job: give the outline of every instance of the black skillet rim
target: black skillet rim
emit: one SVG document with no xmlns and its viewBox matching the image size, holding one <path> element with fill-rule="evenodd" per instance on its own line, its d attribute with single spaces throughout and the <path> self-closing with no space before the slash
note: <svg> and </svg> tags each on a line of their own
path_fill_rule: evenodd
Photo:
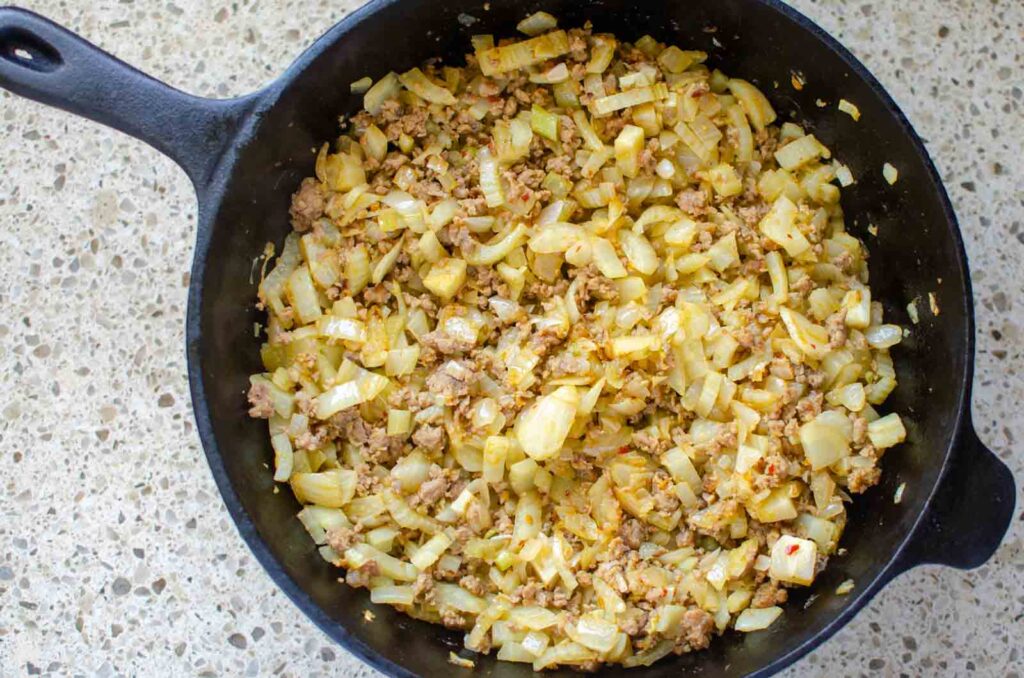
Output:
<svg viewBox="0 0 1024 678">
<path fill-rule="evenodd" d="M 245 511 L 224 466 L 211 421 L 201 371 L 201 300 L 213 224 L 241 146 L 245 145 L 259 125 L 261 113 L 274 105 L 292 82 L 319 55 L 368 16 L 402 0 L 371 0 L 326 31 L 262 92 L 256 95 L 257 103 L 234 140 L 229 151 L 220 159 L 202 195 L 186 320 L 186 340 L 190 388 L 198 431 L 210 469 L 226 506 L 242 538 L 274 583 L 321 631 L 370 666 L 390 676 L 413 678 L 417 675 L 374 650 L 328 616 L 284 570 Z M 969 406 L 974 366 L 974 306 L 967 258 L 959 223 L 940 176 L 924 144 L 900 108 L 870 71 L 836 39 L 800 12 L 778 0 L 754 0 L 790 18 L 838 56 L 875 93 L 911 141 L 936 188 L 957 253 L 961 272 L 966 343 L 963 376 L 957 390 L 960 396 L 954 413 L 955 422 L 936 481 L 906 537 L 891 553 L 888 563 L 870 583 L 858 589 L 855 599 L 804 643 L 748 675 L 767 676 L 782 670 L 815 649 L 848 623 L 900 570 L 897 562 L 919 531 L 947 474 L 950 459 L 962 435 Z"/>
</svg>

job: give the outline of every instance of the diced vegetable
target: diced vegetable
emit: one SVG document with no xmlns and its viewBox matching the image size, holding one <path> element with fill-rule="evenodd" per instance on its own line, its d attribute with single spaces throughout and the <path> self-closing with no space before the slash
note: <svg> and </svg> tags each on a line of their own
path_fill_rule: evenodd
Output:
<svg viewBox="0 0 1024 678">
<path fill-rule="evenodd" d="M 849 441 L 842 430 L 831 424 L 828 420 L 823 420 L 820 416 L 800 427 L 799 432 L 799 439 L 805 455 L 813 470 L 818 470 L 831 465 L 849 454 Z"/>
<path fill-rule="evenodd" d="M 550 393 L 539 398 L 521 414 L 516 425 L 517 440 L 525 453 L 538 460 L 549 459 L 560 451 L 575 417 L 579 400 L 578 390 L 572 386 L 561 386 Z"/>
<path fill-rule="evenodd" d="M 594 101 L 592 107 L 595 114 L 604 116 L 615 111 L 663 99 L 668 96 L 668 89 L 662 84 L 658 83 L 648 87 L 641 87 L 602 97 Z"/>
<path fill-rule="evenodd" d="M 821 157 L 830 158 L 829 150 L 824 146 L 812 135 L 805 135 L 785 145 L 775 152 L 775 157 L 781 167 L 791 171 Z"/>
<path fill-rule="evenodd" d="M 762 92 L 750 83 L 744 80 L 732 78 L 728 82 L 728 87 L 730 91 L 739 101 L 752 125 L 759 131 L 764 130 L 766 126 L 774 122 L 777 116 L 774 110 Z"/>
<path fill-rule="evenodd" d="M 734 626 L 735 630 L 742 632 L 751 632 L 766 629 L 774 623 L 783 612 L 782 608 L 777 606 L 762 608 L 748 608 L 742 611 L 737 617 Z"/>
<path fill-rule="evenodd" d="M 452 299 L 466 281 L 467 262 L 462 259 L 447 258 L 435 263 L 423 281 L 424 286 L 434 294 L 445 300 Z"/>
<path fill-rule="evenodd" d="M 501 177 L 498 162 L 491 155 L 489 150 L 485 148 L 478 153 L 478 160 L 480 168 L 480 185 L 488 207 L 500 207 L 505 204 L 505 189 Z"/>
<path fill-rule="evenodd" d="M 717 194 L 724 197 L 730 197 L 741 194 L 743 190 L 742 181 L 735 168 L 728 164 L 722 163 L 707 171 L 709 181 Z"/>
<path fill-rule="evenodd" d="M 357 478 L 355 471 L 344 469 L 334 469 L 316 473 L 292 473 L 290 480 L 293 490 L 299 502 L 332 508 L 340 508 L 349 502 L 354 495 L 356 486 Z"/>
<path fill-rule="evenodd" d="M 314 322 L 319 319 L 322 313 L 317 294 L 308 268 L 302 267 L 296 269 L 288 279 L 287 290 L 288 299 L 298 318 L 304 324 Z"/>
<path fill-rule="evenodd" d="M 412 586 L 378 586 L 371 589 L 370 597 L 372 602 L 378 604 L 387 604 L 401 606 L 413 604 L 415 596 Z"/>
<path fill-rule="evenodd" d="M 838 103 L 838 109 L 847 114 L 855 121 L 859 121 L 861 114 L 858 107 L 845 99 L 841 99 Z"/>
<path fill-rule="evenodd" d="M 519 69 L 561 56 L 569 52 L 569 41 L 565 31 L 557 30 L 534 38 L 505 46 L 492 48 L 478 53 L 478 59 L 482 73 L 487 76 L 491 76 Z"/>
<path fill-rule="evenodd" d="M 293 447 L 290 440 L 287 435 L 282 433 L 271 436 L 271 443 L 275 454 L 274 461 L 275 472 L 274 476 L 274 480 L 278 482 L 287 482 L 291 475 L 294 461 Z"/>
<path fill-rule="evenodd" d="M 420 570 L 425 570 L 437 561 L 452 542 L 452 540 L 446 533 L 440 532 L 432 537 L 418 549 L 411 559 L 412 564 Z"/>
<path fill-rule="evenodd" d="M 703 62 L 707 57 L 706 52 L 694 51 L 684 51 L 675 46 L 668 46 L 658 57 L 658 63 L 666 69 L 669 73 L 677 74 L 681 73 L 694 64 Z"/>
<path fill-rule="evenodd" d="M 388 379 L 372 372 L 360 369 L 357 377 L 333 387 L 316 398 L 314 402 L 316 416 L 320 419 L 325 419 L 342 410 L 355 406 L 373 399 L 389 384 Z"/>
<path fill-rule="evenodd" d="M 894 166 L 889 163 L 885 163 L 883 166 L 883 175 L 885 179 L 890 185 L 894 185 L 898 179 L 898 170 Z"/>
<path fill-rule="evenodd" d="M 651 275 L 657 270 L 659 263 L 657 255 L 651 243 L 643 236 L 628 230 L 624 230 L 619 232 L 619 241 L 627 261 L 632 268 L 644 275 Z"/>
<path fill-rule="evenodd" d="M 350 91 L 354 93 L 365 93 L 370 88 L 373 83 L 372 78 L 366 76 L 350 83 Z"/>
<path fill-rule="evenodd" d="M 784 582 L 792 583 L 806 586 L 811 584 L 814 578 L 817 549 L 817 545 L 812 541 L 788 535 L 784 535 L 777 540 L 772 548 L 769 574 L 774 578 Z"/>
<path fill-rule="evenodd" d="M 639 171 L 640 165 L 640 156 L 645 144 L 644 132 L 641 128 L 631 125 L 626 125 L 619 134 L 614 143 L 616 165 L 626 177 L 635 177 Z"/>
<path fill-rule="evenodd" d="M 552 141 L 558 141 L 558 115 L 547 111 L 539 105 L 534 104 L 531 111 L 531 117 L 530 124 L 534 132 Z"/>
<path fill-rule="evenodd" d="M 396 97 L 400 90 L 400 83 L 397 74 L 390 72 L 372 85 L 366 92 L 364 96 L 364 109 L 371 113 L 377 114 L 385 102 Z"/>
<path fill-rule="evenodd" d="M 891 447 L 904 441 L 907 434 L 899 414 L 892 413 L 869 423 L 867 429 L 867 434 L 872 444 L 879 450 Z"/>
</svg>

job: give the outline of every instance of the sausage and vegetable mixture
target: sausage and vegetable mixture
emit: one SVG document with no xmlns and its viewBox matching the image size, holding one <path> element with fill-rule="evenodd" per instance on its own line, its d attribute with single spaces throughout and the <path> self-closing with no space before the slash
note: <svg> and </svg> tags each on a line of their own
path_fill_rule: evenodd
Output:
<svg viewBox="0 0 1024 678">
<path fill-rule="evenodd" d="M 251 415 L 269 420 L 275 480 L 288 484 L 303 507 L 298 516 L 325 558 L 345 570 L 343 581 L 412 616 L 464 631 L 466 648 L 541 668 L 649 665 L 667 654 L 703 649 L 727 628 L 746 633 L 766 628 L 782 614 L 789 587 L 810 585 L 837 549 L 848 501 L 879 481 L 879 459 L 906 436 L 900 416 L 876 411 L 897 384 L 889 349 L 903 337 L 901 328 L 885 323 L 868 287 L 865 246 L 846 231 L 839 196 L 853 177 L 814 136 L 793 123 L 778 124 L 770 102 L 754 85 L 705 66 L 706 55 L 643 37 L 631 44 L 585 27 L 562 31 L 552 16 L 540 12 L 521 22 L 516 40 L 477 35 L 463 68 L 433 63 L 352 86 L 364 95 L 364 110 L 342 123 L 343 135 L 320 151 L 314 176 L 303 181 L 292 201 L 292 232 L 259 289 L 259 305 L 269 313 L 262 356 L 266 371 L 251 378 Z"/>
</svg>

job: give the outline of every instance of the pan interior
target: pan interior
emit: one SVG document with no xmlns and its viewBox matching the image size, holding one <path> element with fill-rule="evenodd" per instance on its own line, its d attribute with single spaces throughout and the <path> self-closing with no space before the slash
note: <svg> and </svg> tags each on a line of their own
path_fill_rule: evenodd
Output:
<svg viewBox="0 0 1024 678">
<path fill-rule="evenodd" d="M 514 35 L 516 22 L 539 8 L 557 15 L 563 28 L 593 21 L 595 28 L 632 41 L 646 33 L 668 43 L 709 52 L 709 65 L 759 84 L 783 119 L 805 124 L 850 167 L 858 183 L 842 192 L 850 231 L 868 243 L 872 287 L 891 321 L 910 327 L 905 305 L 918 297 L 922 321 L 894 354 L 900 385 L 886 405 L 904 416 L 911 440 L 885 457 L 883 482 L 855 502 L 842 543 L 849 555 L 834 558 L 812 588 L 792 595 L 787 613 L 766 632 L 748 635 L 728 633 L 707 651 L 664 660 L 650 668 L 630 670 L 629 676 L 740 675 L 761 670 L 832 633 L 841 614 L 867 594 L 918 517 L 948 455 L 964 398 L 969 356 L 969 310 L 963 257 L 956 225 L 928 159 L 880 92 L 806 24 L 762 0 L 681 1 L 668 3 L 637 3 L 626 0 L 550 0 L 542 3 L 490 0 L 489 10 L 470 0 L 377 2 L 337 26 L 299 61 L 305 67 L 289 71 L 238 153 L 221 190 L 207 206 L 198 258 L 197 295 L 189 328 L 192 369 L 198 371 L 196 412 L 214 473 L 242 533 L 275 579 L 330 635 L 383 669 L 439 676 L 449 671 L 448 651 L 461 648 L 462 634 L 410 619 L 387 607 L 370 605 L 367 594 L 336 583 L 339 572 L 324 562 L 294 516 L 299 507 L 289 491 L 274 493 L 269 466 L 273 459 L 264 422 L 247 418 L 245 398 L 249 374 L 261 370 L 253 323 L 264 319 L 254 310 L 253 262 L 269 240 L 279 246 L 289 229 L 288 200 L 302 178 L 313 173 L 313 149 L 337 135 L 337 115 L 358 111 L 362 97 L 350 95 L 348 84 L 362 77 L 407 69 L 434 55 L 459 64 L 474 32 Z M 498 677 L 526 675 L 528 667 L 480 658 L 477 669 Z M 855 102 L 863 114 L 859 123 L 835 109 L 840 97 Z M 886 161 L 899 168 L 900 182 L 890 187 L 881 176 Z M 835 586 L 850 577 L 858 584 L 853 595 L 835 596 Z M 792 71 L 799 71 L 807 84 L 801 92 L 790 85 Z M 934 293 L 942 313 L 936 317 L 928 312 L 928 292 Z M 900 505 L 891 501 L 896 487 L 906 481 L 908 488 Z M 363 619 L 367 608 L 377 616 L 372 624 Z M 624 673 L 611 667 L 605 675 Z"/>
</svg>

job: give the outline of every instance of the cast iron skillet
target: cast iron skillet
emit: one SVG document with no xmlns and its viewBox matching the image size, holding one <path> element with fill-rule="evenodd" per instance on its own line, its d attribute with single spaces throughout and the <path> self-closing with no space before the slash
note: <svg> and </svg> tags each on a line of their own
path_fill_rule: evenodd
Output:
<svg viewBox="0 0 1024 678">
<path fill-rule="evenodd" d="M 588 21 L 627 40 L 649 32 L 660 40 L 705 50 L 723 71 L 755 81 L 767 92 L 782 117 L 806 123 L 851 168 L 859 183 L 844 192 L 843 205 L 854 232 L 870 244 L 871 284 L 892 320 L 910 326 L 905 305 L 934 291 L 941 313 L 934 317 L 923 300 L 920 322 L 894 355 L 900 384 L 887 405 L 906 420 L 910 441 L 886 455 L 884 481 L 854 504 L 842 543 L 850 554 L 834 559 L 812 589 L 794 594 L 787 614 L 768 631 L 745 636 L 729 633 L 707 650 L 628 672 L 630 676 L 707 675 L 768 675 L 791 663 L 830 637 L 896 575 L 924 562 L 969 569 L 985 562 L 998 546 L 1013 512 L 1015 489 L 1009 470 L 977 440 L 969 413 L 974 351 L 972 298 L 965 254 L 954 213 L 925 148 L 891 98 L 851 54 L 803 16 L 775 0 L 640 2 L 636 0 L 490 0 L 489 10 L 476 0 L 375 0 L 338 23 L 265 90 L 235 100 L 213 101 L 186 95 L 151 79 L 37 15 L 15 9 L 0 9 L 0 85 L 17 93 L 109 125 L 144 140 L 177 161 L 195 184 L 200 214 L 187 317 L 187 348 L 191 389 L 198 428 L 215 480 L 243 537 L 273 579 L 315 623 L 347 649 L 387 674 L 436 676 L 449 673 L 448 652 L 461 646 L 461 636 L 370 604 L 366 594 L 336 583 L 338 572 L 323 562 L 294 516 L 298 507 L 290 492 L 275 493 L 265 464 L 272 458 L 264 424 L 247 418 L 244 394 L 249 373 L 260 371 L 250 268 L 268 240 L 280 243 L 288 230 L 289 195 L 313 169 L 312 149 L 337 134 L 337 114 L 356 112 L 362 100 L 349 94 L 348 82 L 409 68 L 436 54 L 458 62 L 473 33 L 514 34 L 515 22 L 541 7 L 557 15 L 565 27 Z M 525 676 L 527 667 L 479 658 L 476 672 L 503 678 Z M 858 123 L 835 109 L 840 96 L 856 103 L 864 115 Z M 900 182 L 889 187 L 879 172 L 886 161 L 899 168 Z M 808 85 L 800 92 L 789 85 L 792 68 L 801 70 Z M 849 577 L 857 583 L 852 595 L 835 596 L 835 586 Z M 892 502 L 895 488 L 907 483 L 901 504 Z M 377 621 L 367 624 L 362 612 L 372 606 Z M 865 232 L 869 223 L 878 227 L 877 238 Z M 623 675 L 622 669 L 605 669 L 604 675 Z"/>
</svg>

